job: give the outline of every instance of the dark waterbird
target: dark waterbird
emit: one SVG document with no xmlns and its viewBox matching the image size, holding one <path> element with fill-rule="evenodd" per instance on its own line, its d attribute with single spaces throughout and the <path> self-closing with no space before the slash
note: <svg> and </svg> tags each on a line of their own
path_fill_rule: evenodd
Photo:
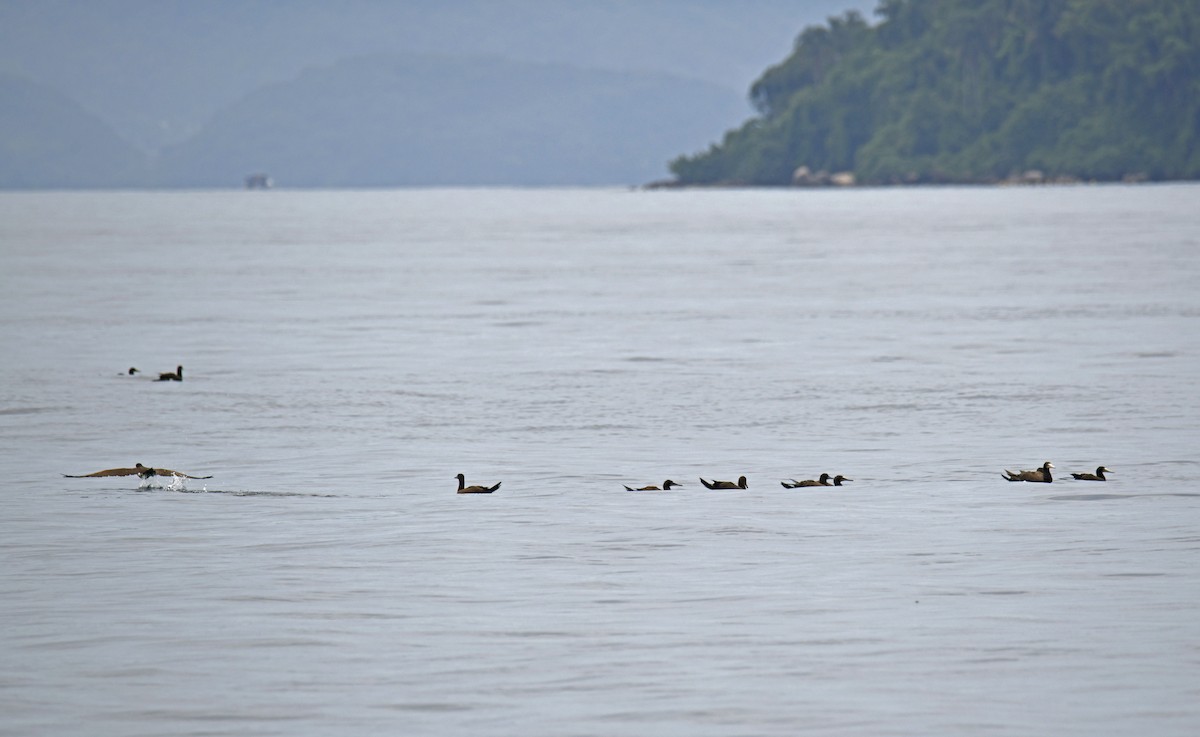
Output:
<svg viewBox="0 0 1200 737">
<path fill-rule="evenodd" d="M 827 473 L 822 473 L 818 480 L 810 479 L 797 482 L 793 478 L 790 484 L 787 482 L 780 482 L 784 488 L 796 488 L 822 486 L 830 486 L 831 475 Z M 839 481 L 836 485 L 841 485 Z M 838 477 L 844 480 L 844 477 Z"/>
<path fill-rule="evenodd" d="M 1071 473 L 1072 477 L 1077 480 L 1100 481 L 1106 481 L 1105 473 L 1111 473 L 1113 472 L 1102 465 L 1097 467 L 1095 473 Z"/>
<path fill-rule="evenodd" d="M 663 482 L 662 487 L 651 485 L 646 486 L 635 489 L 624 484 L 624 488 L 629 491 L 639 491 L 662 490 L 668 490 L 673 486 L 681 486 L 681 485 L 669 479 Z"/>
<path fill-rule="evenodd" d="M 715 481 L 710 482 L 700 477 L 701 483 L 708 489 L 748 489 L 747 478 L 741 475 L 736 483 L 728 481 Z"/>
<path fill-rule="evenodd" d="M 63 474 L 64 477 L 73 478 L 108 477 L 137 475 L 141 478 L 146 479 L 156 476 L 170 477 L 175 476 L 192 479 L 209 479 L 213 476 L 195 476 L 164 468 L 147 467 L 138 462 L 133 468 L 113 468 L 82 475 L 75 475 Z"/>
<path fill-rule="evenodd" d="M 455 476 L 458 482 L 457 494 L 485 494 L 494 492 L 499 488 L 502 482 L 498 482 L 494 486 L 488 487 L 479 485 L 465 486 L 465 475 L 460 473 Z"/>
<path fill-rule="evenodd" d="M 182 381 L 183 377 L 183 366 L 177 366 L 176 372 L 163 372 L 159 374 L 158 381 Z"/>
<path fill-rule="evenodd" d="M 1004 470 L 1004 478 L 1011 482 L 1020 482 L 1051 483 L 1053 479 L 1049 469 L 1055 468 L 1051 462 L 1046 461 L 1040 469 L 1030 470 L 1022 470 L 1015 473 L 1008 470 Z"/>
</svg>

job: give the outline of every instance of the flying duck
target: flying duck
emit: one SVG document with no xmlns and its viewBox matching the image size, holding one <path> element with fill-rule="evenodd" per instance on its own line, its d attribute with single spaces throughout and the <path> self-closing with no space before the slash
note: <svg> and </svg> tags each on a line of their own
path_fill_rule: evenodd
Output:
<svg viewBox="0 0 1200 737">
<path fill-rule="evenodd" d="M 182 381 L 183 377 L 183 368 L 180 364 L 177 368 L 175 372 L 163 372 L 159 374 L 158 381 Z"/>
<path fill-rule="evenodd" d="M 786 482 L 780 482 L 784 488 L 795 488 L 821 486 L 830 486 L 831 475 L 823 472 L 818 480 L 809 479 L 797 482 L 793 478 L 790 484 Z M 835 485 L 841 485 L 840 483 Z"/>
<path fill-rule="evenodd" d="M 739 476 L 737 483 L 726 481 L 715 481 L 710 482 L 700 477 L 701 482 L 707 489 L 748 489 L 747 480 L 745 476 Z"/>
<path fill-rule="evenodd" d="M 1106 481 L 1105 473 L 1112 473 L 1112 471 L 1103 466 L 1099 466 L 1094 473 L 1072 473 L 1073 478 L 1077 480 L 1100 481 Z"/>
<path fill-rule="evenodd" d="M 133 468 L 116 468 L 104 470 L 82 475 L 73 475 L 63 474 L 64 477 L 73 478 L 104 477 L 137 475 L 141 478 L 146 479 L 156 476 L 164 476 L 168 477 L 175 476 L 192 479 L 209 479 L 213 476 L 194 476 L 169 469 L 148 467 L 138 462 Z"/>
<path fill-rule="evenodd" d="M 1004 478 L 1011 482 L 1022 482 L 1051 483 L 1053 479 L 1049 469 L 1055 468 L 1051 462 L 1047 461 L 1039 469 L 1033 470 L 1022 470 L 1016 473 L 1008 470 L 1004 471 Z"/>
<path fill-rule="evenodd" d="M 651 485 L 642 487 L 635 489 L 624 484 L 624 488 L 629 491 L 638 491 L 661 490 L 668 490 L 673 486 L 681 486 L 681 485 L 669 479 L 664 481 L 662 487 Z"/>
<path fill-rule="evenodd" d="M 497 490 L 500 486 L 502 482 L 498 482 L 494 486 L 488 487 L 479 485 L 465 486 L 465 475 L 460 473 L 456 475 L 458 482 L 458 486 L 457 493 L 462 494 L 480 494 L 491 493 Z"/>
</svg>

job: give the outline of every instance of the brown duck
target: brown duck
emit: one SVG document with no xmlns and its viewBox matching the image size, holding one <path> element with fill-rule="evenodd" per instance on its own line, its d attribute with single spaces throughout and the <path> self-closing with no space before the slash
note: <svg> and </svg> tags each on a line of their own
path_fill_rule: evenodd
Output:
<svg viewBox="0 0 1200 737">
<path fill-rule="evenodd" d="M 494 486 L 488 487 L 479 485 L 465 486 L 465 475 L 460 473 L 456 475 L 458 482 L 458 486 L 457 493 L 462 494 L 482 494 L 491 493 L 497 490 L 500 486 L 502 482 L 498 482 Z"/>
<path fill-rule="evenodd" d="M 822 473 L 818 480 L 809 479 L 797 482 L 793 478 L 790 484 L 787 482 L 780 482 L 784 488 L 799 488 L 804 487 L 827 486 L 834 485 L 829 483 L 832 476 L 827 473 Z M 837 485 L 841 485 L 839 482 Z"/>
<path fill-rule="evenodd" d="M 1112 471 L 1104 466 L 1099 466 L 1094 473 L 1071 473 L 1072 477 L 1077 480 L 1100 481 L 1106 481 L 1105 473 L 1112 473 Z"/>
<path fill-rule="evenodd" d="M 1004 470 L 1004 478 L 1011 482 L 1052 483 L 1053 479 L 1049 469 L 1055 468 L 1051 462 L 1046 461 L 1040 469 L 1030 470 L 1022 470 L 1015 473 L 1008 470 Z"/>
<path fill-rule="evenodd" d="M 669 480 L 664 481 L 662 487 L 651 485 L 642 487 L 635 489 L 624 484 L 624 488 L 629 491 L 638 491 L 661 490 L 668 490 L 673 486 L 682 486 L 680 484 L 668 479 Z"/>
<path fill-rule="evenodd" d="M 177 366 L 176 372 L 161 372 L 157 381 L 182 381 L 183 377 L 183 366 Z"/>
<path fill-rule="evenodd" d="M 178 476 L 191 479 L 209 479 L 213 476 L 195 476 L 164 468 L 147 467 L 138 462 L 133 468 L 116 468 L 104 470 L 82 475 L 73 475 L 63 474 L 64 477 L 75 478 L 128 476 L 136 475 L 144 479 L 156 476 Z"/>
<path fill-rule="evenodd" d="M 700 477 L 701 482 L 707 489 L 748 489 L 747 478 L 741 475 L 736 483 L 728 481 L 715 481 L 710 482 Z"/>
</svg>

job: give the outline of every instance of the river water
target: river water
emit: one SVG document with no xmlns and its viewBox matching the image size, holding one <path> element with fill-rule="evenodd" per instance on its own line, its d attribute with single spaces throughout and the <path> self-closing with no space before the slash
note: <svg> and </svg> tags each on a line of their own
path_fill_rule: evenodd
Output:
<svg viewBox="0 0 1200 737">
<path fill-rule="evenodd" d="M 1196 735 L 1200 725 L 1200 186 L 1145 185 L 804 191 L 458 190 L 0 194 L 0 735 L 535 735 Z M 62 478 L 140 462 L 213 479 Z M 1000 471 L 1033 468 L 1048 460 L 1057 468 L 1053 484 L 1007 484 Z M 779 482 L 829 472 L 854 479 L 843 487 L 785 490 Z M 456 473 L 473 483 L 503 483 L 494 495 L 455 495 Z M 697 480 L 744 477 L 747 491 L 708 491 Z M 1104 484 L 1071 479 L 1102 464 L 1115 471 Z M 624 491 L 670 478 L 684 485 L 667 493 Z M 184 382 L 153 381 L 182 363 Z"/>
</svg>

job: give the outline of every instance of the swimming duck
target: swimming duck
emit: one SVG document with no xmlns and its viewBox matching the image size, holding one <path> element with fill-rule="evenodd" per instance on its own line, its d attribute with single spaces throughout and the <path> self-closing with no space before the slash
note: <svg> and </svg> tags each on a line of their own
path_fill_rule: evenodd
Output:
<svg viewBox="0 0 1200 737">
<path fill-rule="evenodd" d="M 1053 479 L 1049 469 L 1055 468 L 1051 462 L 1046 461 L 1040 469 L 1032 470 L 1022 470 L 1016 473 L 1008 470 L 1004 470 L 1004 478 L 1011 482 L 1019 482 L 1051 483 Z"/>
<path fill-rule="evenodd" d="M 1094 473 L 1072 473 L 1073 478 L 1077 480 L 1102 481 L 1106 481 L 1105 473 L 1112 473 L 1112 471 L 1103 466 L 1099 466 Z"/>
<path fill-rule="evenodd" d="M 673 486 L 681 486 L 681 485 L 669 479 L 664 481 L 662 487 L 651 485 L 642 487 L 635 489 L 624 484 L 624 488 L 629 491 L 638 491 L 661 490 L 668 490 Z"/>
<path fill-rule="evenodd" d="M 833 486 L 842 486 L 843 482 L 854 481 L 839 474 L 833 478 Z"/>
<path fill-rule="evenodd" d="M 784 488 L 795 488 L 821 486 L 831 486 L 829 482 L 831 475 L 823 472 L 818 480 L 805 480 L 797 482 L 793 478 L 790 484 L 786 482 L 780 482 Z"/>
<path fill-rule="evenodd" d="M 138 462 L 133 468 L 116 468 L 104 470 L 82 475 L 73 475 L 63 474 L 64 477 L 73 478 L 101 477 L 124 476 L 136 475 L 143 479 L 147 479 L 156 476 L 177 476 L 192 479 L 209 479 L 213 476 L 194 476 L 169 469 L 148 467 Z"/>
<path fill-rule="evenodd" d="M 740 476 L 737 483 L 726 481 L 715 481 L 710 482 L 700 477 L 701 482 L 707 489 L 747 489 L 748 487 L 746 476 Z"/>
<path fill-rule="evenodd" d="M 500 486 L 502 482 L 498 482 L 494 486 L 488 487 L 479 485 L 465 486 L 465 475 L 460 473 L 456 475 L 458 482 L 458 486 L 457 493 L 462 494 L 478 494 L 491 493 L 497 490 Z"/>
<path fill-rule="evenodd" d="M 177 367 L 176 372 L 163 372 L 159 374 L 158 381 L 182 381 L 183 375 L 183 369 L 181 365 Z"/>
<path fill-rule="evenodd" d="M 127 372 L 127 375 L 132 376 L 140 372 L 139 371 L 136 367 L 130 367 Z"/>
</svg>

